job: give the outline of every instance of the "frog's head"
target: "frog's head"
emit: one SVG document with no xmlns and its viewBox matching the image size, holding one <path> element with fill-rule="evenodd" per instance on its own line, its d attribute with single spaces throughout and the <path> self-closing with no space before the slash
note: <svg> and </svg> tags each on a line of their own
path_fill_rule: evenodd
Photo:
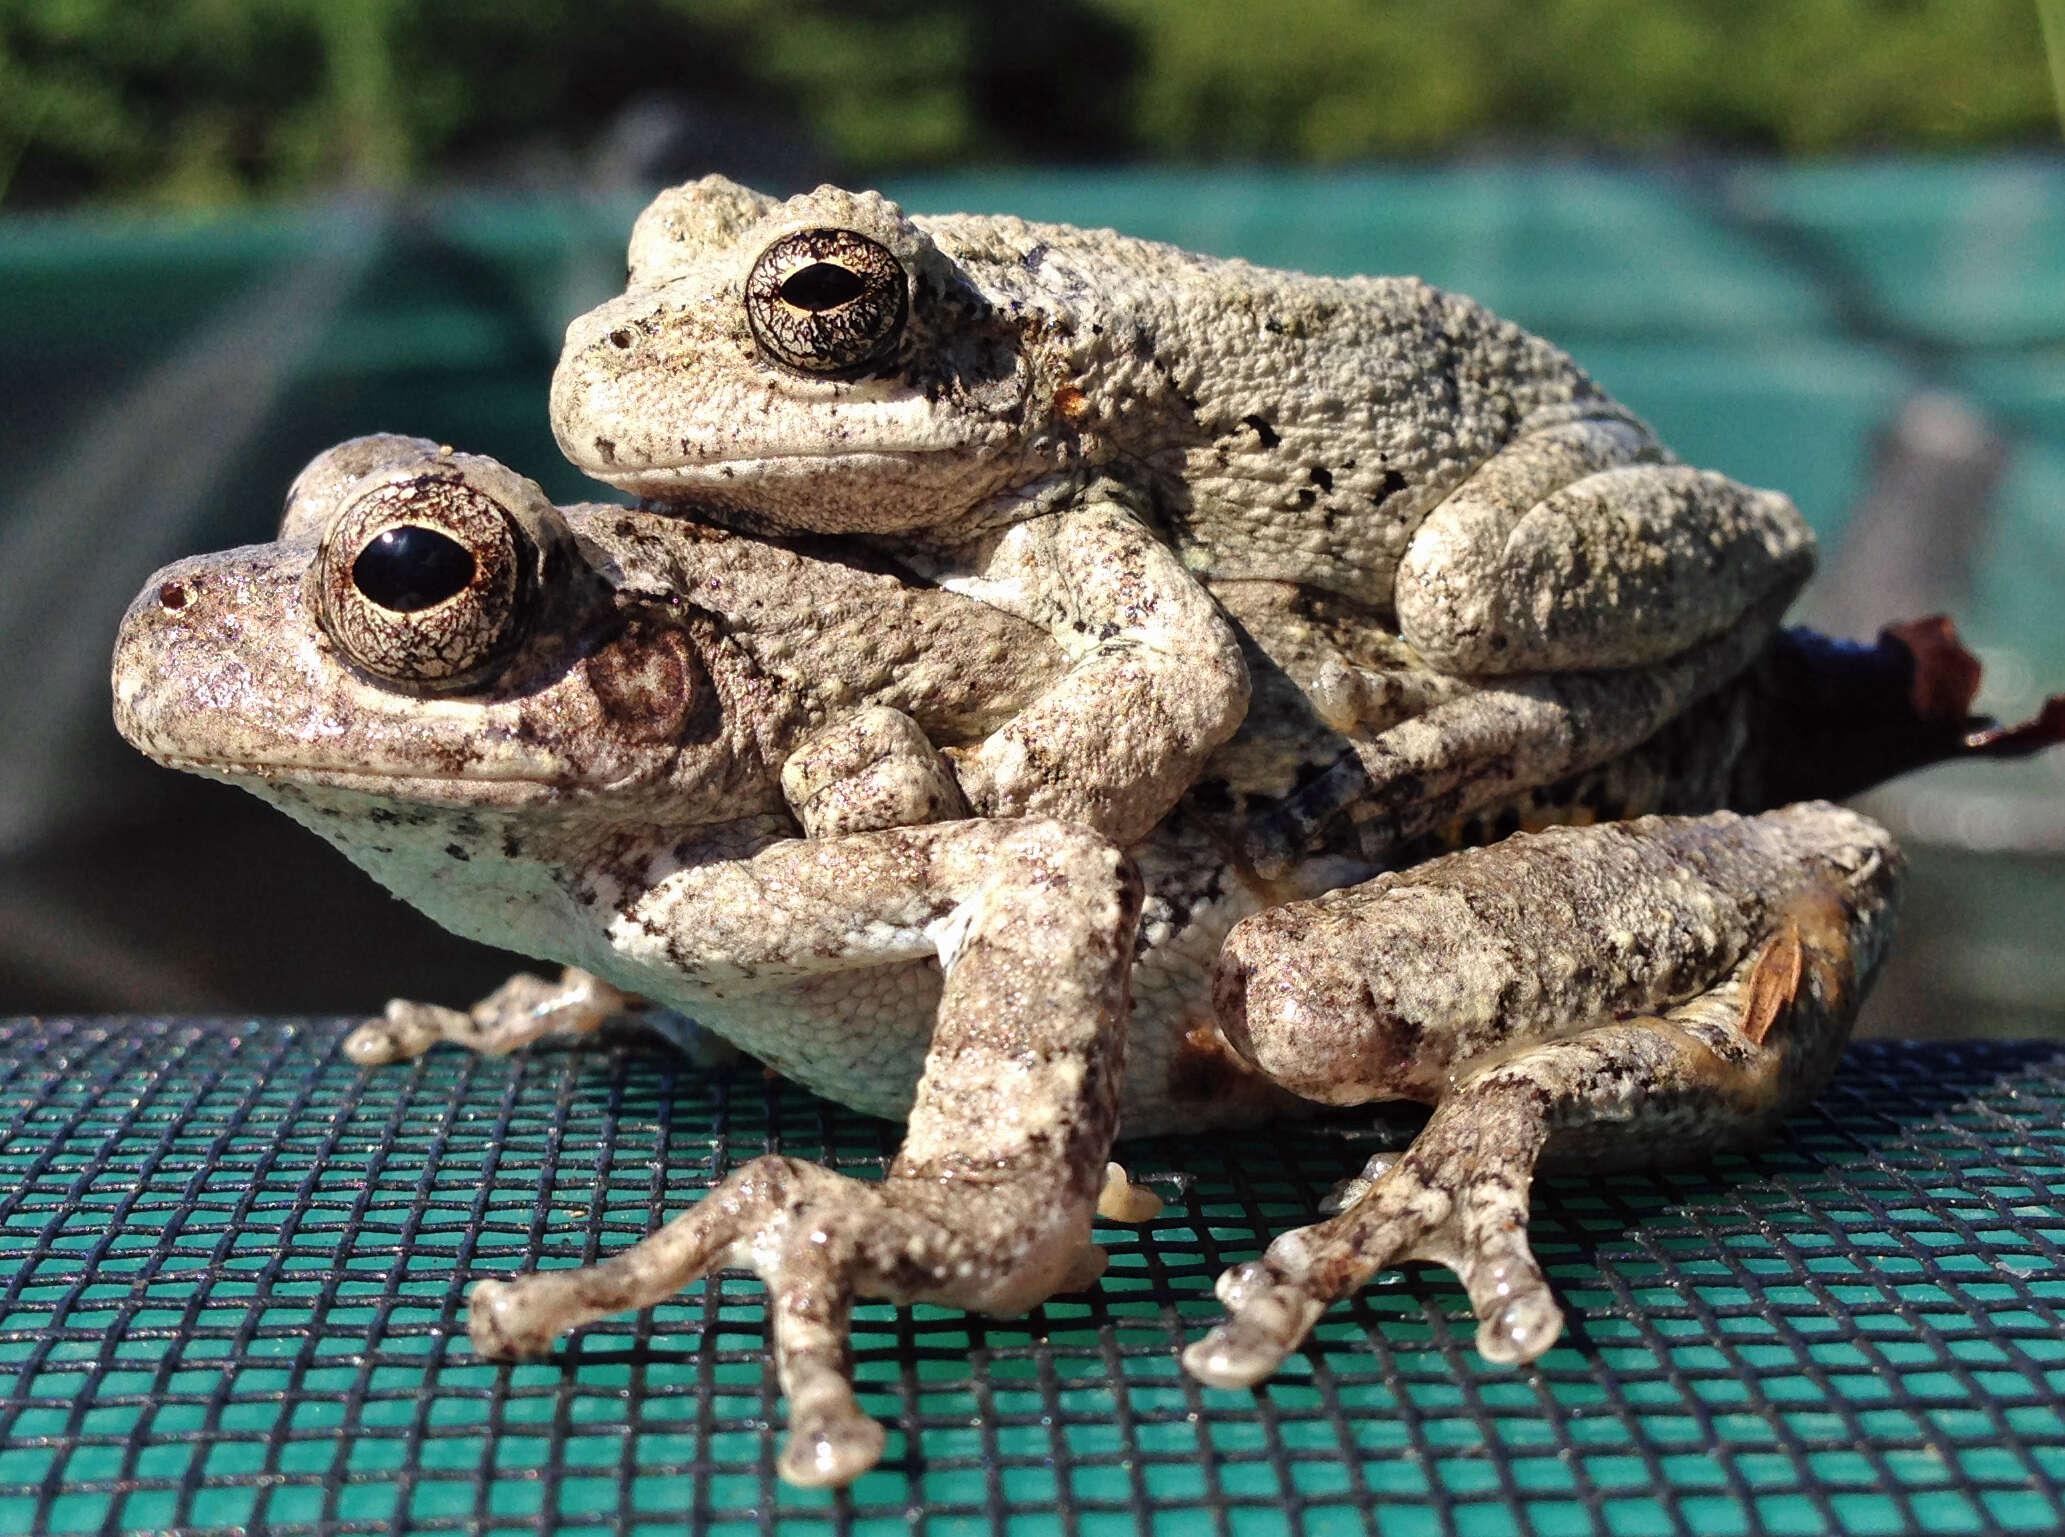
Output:
<svg viewBox="0 0 2065 1537">
<path fill-rule="evenodd" d="M 638 825 L 688 827 L 754 814 L 779 801 L 766 760 L 767 685 L 722 638 L 708 616 L 664 590 L 641 592 L 530 483 L 497 463 L 416 440 L 387 438 L 346 444 L 317 460 L 299 480 L 278 542 L 180 561 L 158 572 L 125 615 L 114 658 L 115 723 L 132 745 L 166 764 L 241 784 L 280 805 L 371 866 L 363 848 L 416 841 L 460 861 L 521 828 L 545 837 L 597 837 Z M 733 707 L 751 689 L 754 710 Z"/>
<path fill-rule="evenodd" d="M 924 231 L 880 195 L 826 188 L 780 203 L 715 177 L 664 192 L 640 218 L 631 239 L 628 292 L 572 322 L 552 387 L 552 417 L 561 448 L 584 472 L 660 502 L 693 500 L 738 514 L 726 521 L 774 531 L 881 532 L 934 525 L 1064 456 L 1067 434 L 1024 344 L 1031 317 L 991 303 Z"/>
</svg>

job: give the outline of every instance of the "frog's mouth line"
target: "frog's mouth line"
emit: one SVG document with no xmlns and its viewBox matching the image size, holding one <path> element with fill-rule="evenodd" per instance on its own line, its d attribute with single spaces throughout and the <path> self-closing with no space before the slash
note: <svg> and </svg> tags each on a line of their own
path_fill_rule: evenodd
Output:
<svg viewBox="0 0 2065 1537">
<path fill-rule="evenodd" d="M 606 792 L 610 788 L 515 774 L 435 775 L 360 769 L 334 769 L 242 760 L 202 758 L 150 753 L 151 758 L 166 767 L 254 789 L 261 784 L 290 784 L 360 793 L 388 799 L 460 806 L 452 797 L 463 788 L 468 794 L 463 806 L 518 806 L 583 792 Z"/>
<path fill-rule="evenodd" d="M 913 446 L 803 451 L 721 458 L 655 460 L 630 468 L 614 461 L 583 465 L 585 472 L 609 483 L 627 486 L 659 476 L 707 487 L 740 480 L 750 483 L 757 478 L 790 478 L 821 471 L 825 465 L 836 463 L 845 471 L 860 473 L 887 470 L 946 451 L 945 446 Z"/>
</svg>

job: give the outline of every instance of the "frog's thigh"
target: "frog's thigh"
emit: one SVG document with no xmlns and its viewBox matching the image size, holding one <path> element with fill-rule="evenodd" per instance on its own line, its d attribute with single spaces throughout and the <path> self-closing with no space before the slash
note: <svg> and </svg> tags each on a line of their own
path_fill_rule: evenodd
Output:
<svg viewBox="0 0 2065 1537">
<path fill-rule="evenodd" d="M 1378 881 L 1349 895 L 1373 946 L 1356 957 L 1339 923 L 1317 947 L 1318 980 L 1239 958 L 1220 977 L 1228 1037 L 1255 1059 L 1292 1072 L 1294 1089 L 1339 1102 L 1401 1093 L 1437 1101 L 1435 1115 L 1403 1156 L 1372 1164 L 1365 1187 L 1337 1217 L 1281 1236 L 1261 1259 L 1223 1276 L 1219 1291 L 1233 1316 L 1184 1357 L 1201 1380 L 1230 1387 L 1260 1381 L 1296 1346 L 1325 1309 L 1383 1267 L 1411 1258 L 1443 1263 L 1461 1275 L 1480 1321 L 1478 1348 L 1495 1361 L 1533 1360 L 1555 1340 L 1562 1320 L 1526 1241 L 1529 1185 L 1545 1143 L 1594 1165 L 1691 1157 L 1761 1131 L 1820 1084 L 1848 1031 L 1890 932 L 1898 856 L 1885 832 L 1856 814 L 1818 803 L 1750 817 L 1667 818 L 1525 838 L 1432 863 L 1419 885 Z M 1457 933 L 1435 933 L 1399 894 L 1429 888 L 1463 897 L 1444 914 Z"/>
<path fill-rule="evenodd" d="M 1539 833 L 1463 851 L 1311 900 L 1270 909 L 1236 924 L 1221 949 L 1214 998 L 1228 1043 L 1260 1071 L 1303 1097 L 1341 1105 L 1402 1097 L 1433 1102 L 1459 1072 L 1491 1053 L 1575 1033 L 1606 1019 L 1671 1008 L 1722 982 L 1803 904 L 1857 904 L 1858 935 L 1875 957 L 1889 913 L 1895 854 L 1889 836 L 1868 819 L 1821 802 L 1752 816 L 1660 817 Z"/>
<path fill-rule="evenodd" d="M 1791 597 L 1812 570 L 1812 534 L 1788 498 L 1678 464 L 1596 463 L 1622 451 L 1621 424 L 1578 423 L 1520 440 L 1489 462 L 1428 515 L 1414 535 L 1397 572 L 1395 599 L 1401 633 L 1430 663 L 1448 672 L 1471 675 L 1627 666 L 1660 660 L 1722 630 L 1776 592 Z"/>
</svg>

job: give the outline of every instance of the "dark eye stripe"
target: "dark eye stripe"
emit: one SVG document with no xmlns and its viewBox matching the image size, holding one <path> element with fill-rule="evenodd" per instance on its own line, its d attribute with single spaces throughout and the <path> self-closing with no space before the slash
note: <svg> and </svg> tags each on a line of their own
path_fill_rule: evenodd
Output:
<svg viewBox="0 0 2065 1537">
<path fill-rule="evenodd" d="M 815 262 L 792 273 L 780 284 L 779 295 L 784 302 L 801 309 L 818 312 L 832 309 L 858 298 L 867 288 L 862 276 L 848 268 L 831 262 Z"/>
<path fill-rule="evenodd" d="M 464 546 L 435 529 L 414 525 L 404 525 L 387 529 L 370 541 L 355 559 L 351 574 L 353 585 L 371 602 L 394 613 L 410 613 L 429 608 L 468 588 L 477 570 L 474 556 Z"/>
</svg>

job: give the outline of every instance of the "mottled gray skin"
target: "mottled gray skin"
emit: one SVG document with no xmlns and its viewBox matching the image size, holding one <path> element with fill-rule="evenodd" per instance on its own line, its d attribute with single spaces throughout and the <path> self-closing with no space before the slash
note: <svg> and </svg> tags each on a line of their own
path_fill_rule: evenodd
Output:
<svg viewBox="0 0 2065 1537">
<path fill-rule="evenodd" d="M 1896 856 L 1882 830 L 1833 806 L 1560 830 L 1380 875 L 1362 807 L 1346 807 L 1268 875 L 1240 856 L 1251 826 L 1346 749 L 1328 714 L 1350 692 L 1408 714 L 1462 698 L 1345 598 L 1272 582 L 1223 583 L 1257 681 L 1254 709 L 1169 817 L 1125 852 L 1087 827 L 1041 818 L 910 822 L 958 814 L 945 768 L 1068 670 L 1068 653 L 1034 625 L 880 566 L 618 507 L 557 508 L 502 466 L 406 439 L 317 462 L 297 485 L 281 542 L 176 563 L 157 575 L 126 616 L 113 667 L 117 725 L 158 760 L 253 789 L 449 928 L 575 967 L 561 984 L 519 980 L 468 1015 L 403 1006 L 353 1039 L 361 1061 L 410 1054 L 441 1038 L 498 1051 L 557 1028 L 584 1029 L 629 991 L 683 1011 L 817 1091 L 909 1124 L 888 1178 L 866 1185 L 784 1158 L 753 1159 L 660 1233 L 600 1266 L 478 1286 L 469 1328 L 487 1355 L 533 1355 L 582 1320 L 652 1302 L 721 1264 L 750 1265 L 774 1290 L 773 1343 L 793 1422 L 781 1469 L 801 1483 L 846 1483 L 879 1457 L 883 1435 L 852 1398 L 845 1330 L 855 1296 L 926 1300 L 1005 1313 L 1097 1276 L 1091 1214 L 1138 1218 L 1153 1205 L 1105 1164 L 1114 1135 L 1250 1122 L 1299 1104 L 1414 1097 L 1438 1109 L 1404 1157 L 1371 1170 L 1341 1215 L 1286 1236 L 1221 1285 L 1233 1317 L 1185 1354 L 1204 1381 L 1234 1385 L 1267 1376 L 1327 1305 L 1397 1258 L 1435 1258 L 1464 1275 L 1494 1359 L 1532 1359 L 1554 1340 L 1559 1314 L 1524 1239 L 1528 1180 L 1547 1138 L 1605 1162 L 1690 1155 L 1758 1132 L 1822 1080 L 1888 934 Z M 1721 694 L 1686 721 L 1712 738 L 1690 781 L 1637 745 L 1600 770 L 1634 803 L 1694 810 L 1720 800 L 1740 741 Z M 373 540 L 406 525 L 472 544 L 473 575 L 441 599 L 383 608 L 358 573 Z M 1509 708 L 1581 732 L 1586 695 L 1522 691 Z M 1387 847 L 1441 825 L 1383 803 Z M 1534 818 L 1591 814 L 1552 795 L 1508 796 Z M 796 803 L 828 832 L 800 839 Z"/>
<path fill-rule="evenodd" d="M 860 533 L 923 563 L 936 579 L 1027 617 L 1063 640 L 1075 665 L 1029 708 L 960 762 L 961 784 L 978 813 L 1060 815 L 1130 843 L 1159 819 L 1239 722 L 1248 680 L 1201 581 L 1279 581 L 1353 600 L 1429 668 L 1464 680 L 1659 665 L 1745 625 L 1767 628 L 1809 571 L 1812 538 L 1790 502 L 1684 466 L 1556 348 L 1462 298 L 1409 278 L 1321 278 L 1200 256 L 1119 234 L 975 215 L 909 218 L 882 197 L 827 188 L 780 203 L 715 177 L 663 192 L 633 230 L 627 293 L 573 322 L 552 390 L 553 423 L 565 453 L 585 471 L 620 487 L 745 529 Z M 824 374 L 777 353 L 750 318 L 758 272 L 806 231 L 865 240 L 906 318 L 864 362 Z M 1466 703 L 1427 722 L 1442 762 L 1483 758 L 1488 733 L 1516 741 Z M 1391 721 L 1334 716 L 1358 752 Z M 1114 718 L 1155 723 L 1115 752 L 1100 732 Z M 1603 734 L 1586 743 L 1598 763 L 1629 743 Z M 1377 749 L 1365 765 L 1378 784 L 1395 764 Z"/>
</svg>

